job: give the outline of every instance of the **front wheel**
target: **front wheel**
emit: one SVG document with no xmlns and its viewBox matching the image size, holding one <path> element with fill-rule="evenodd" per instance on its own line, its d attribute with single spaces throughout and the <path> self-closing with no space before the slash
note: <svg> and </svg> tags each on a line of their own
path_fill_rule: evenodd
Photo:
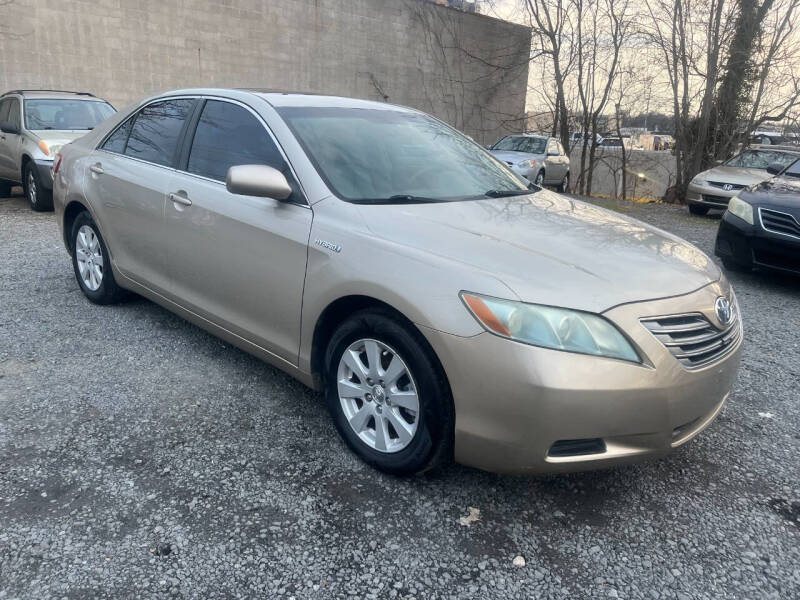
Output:
<svg viewBox="0 0 800 600">
<path fill-rule="evenodd" d="M 126 296 L 127 292 L 116 284 L 110 261 L 108 250 L 100 233 L 89 212 L 85 211 L 78 215 L 74 222 L 70 238 L 72 251 L 73 266 L 75 275 L 82 292 L 92 303 L 104 305 L 118 302 Z"/>
<path fill-rule="evenodd" d="M 700 204 L 690 203 L 689 208 L 690 213 L 694 215 L 702 216 L 706 215 L 709 211 L 711 207 L 705 206 Z"/>
<path fill-rule="evenodd" d="M 545 175 L 544 171 L 539 171 L 536 176 L 534 182 L 535 185 L 539 187 L 543 187 L 544 185 L 544 181 Z"/>
<path fill-rule="evenodd" d="M 419 473 L 433 468 L 450 455 L 454 417 L 449 387 L 433 352 L 422 335 L 388 310 L 376 308 L 362 311 L 345 320 L 332 335 L 326 354 L 325 393 L 329 409 L 337 429 L 350 448 L 364 461 L 382 471 L 398 475 Z"/>
<path fill-rule="evenodd" d="M 25 167 L 23 186 L 32 210 L 39 212 L 44 211 L 52 210 L 53 206 L 52 201 L 52 191 L 44 188 L 41 183 L 36 164 L 30 160 Z"/>
</svg>

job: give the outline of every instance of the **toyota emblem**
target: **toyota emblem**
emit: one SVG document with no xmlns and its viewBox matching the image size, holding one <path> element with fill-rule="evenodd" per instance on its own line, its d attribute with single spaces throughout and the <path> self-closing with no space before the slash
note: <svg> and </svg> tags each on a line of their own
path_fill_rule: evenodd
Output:
<svg viewBox="0 0 800 600">
<path fill-rule="evenodd" d="M 717 298 L 715 305 L 715 312 L 719 322 L 723 325 L 727 325 L 731 322 L 733 315 L 732 307 L 730 301 L 724 295 Z"/>
</svg>

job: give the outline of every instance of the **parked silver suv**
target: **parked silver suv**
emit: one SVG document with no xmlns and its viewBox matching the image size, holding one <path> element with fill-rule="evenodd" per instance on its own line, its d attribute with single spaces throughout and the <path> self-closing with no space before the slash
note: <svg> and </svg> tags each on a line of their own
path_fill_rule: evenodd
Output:
<svg viewBox="0 0 800 600">
<path fill-rule="evenodd" d="M 51 170 L 55 155 L 62 146 L 84 135 L 90 130 L 116 112 L 111 104 L 86 92 L 72 92 L 41 90 L 14 90 L 0 96 L 0 197 L 9 196 L 12 185 L 21 184 L 33 210 L 52 210 L 52 181 Z"/>
</svg>

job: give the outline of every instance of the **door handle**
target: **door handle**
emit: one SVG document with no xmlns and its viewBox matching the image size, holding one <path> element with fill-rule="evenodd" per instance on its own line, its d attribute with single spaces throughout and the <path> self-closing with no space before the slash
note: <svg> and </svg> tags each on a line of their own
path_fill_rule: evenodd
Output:
<svg viewBox="0 0 800 600">
<path fill-rule="evenodd" d="M 184 206 L 191 206 L 192 202 L 189 198 L 179 193 L 169 193 L 169 199 L 174 202 L 180 204 Z"/>
<path fill-rule="evenodd" d="M 98 175 L 103 174 L 104 172 L 103 168 L 98 164 L 97 164 L 90 166 L 90 171 Z"/>
</svg>

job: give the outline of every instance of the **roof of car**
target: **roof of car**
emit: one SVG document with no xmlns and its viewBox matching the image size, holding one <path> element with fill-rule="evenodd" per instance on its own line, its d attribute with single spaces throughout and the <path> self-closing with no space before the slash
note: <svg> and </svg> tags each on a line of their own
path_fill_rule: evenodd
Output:
<svg viewBox="0 0 800 600">
<path fill-rule="evenodd" d="M 800 154 L 800 146 L 784 145 L 778 145 L 766 144 L 764 145 L 753 145 L 751 149 L 756 150 L 773 151 L 784 152 L 782 153 Z"/>
<path fill-rule="evenodd" d="M 88 100 L 105 101 L 100 98 L 95 97 L 91 92 L 82 92 L 59 90 L 42 90 L 20 89 L 18 90 L 11 90 L 6 92 L 1 96 L 12 95 L 17 95 L 33 99 L 51 99 L 78 98 Z"/>
</svg>

